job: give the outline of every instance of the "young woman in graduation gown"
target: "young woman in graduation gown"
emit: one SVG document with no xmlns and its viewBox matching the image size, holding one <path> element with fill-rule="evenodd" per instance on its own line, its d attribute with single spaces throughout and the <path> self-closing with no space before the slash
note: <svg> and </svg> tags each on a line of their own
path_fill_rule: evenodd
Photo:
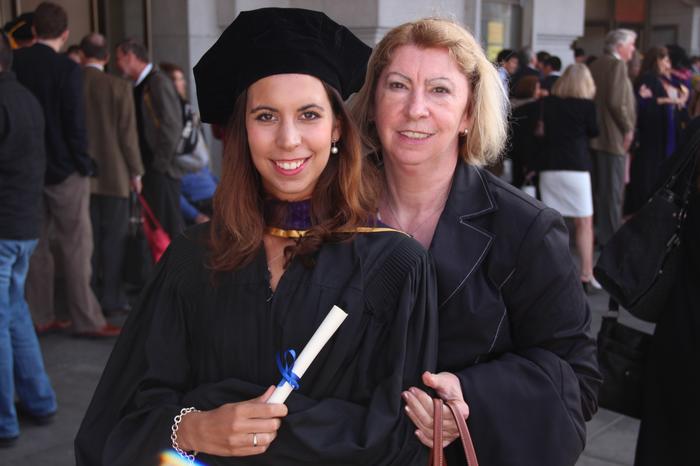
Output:
<svg viewBox="0 0 700 466">
<path fill-rule="evenodd" d="M 585 445 L 585 423 L 597 409 L 597 390 L 601 380 L 596 363 L 595 342 L 589 335 L 590 314 L 568 245 L 568 233 L 560 215 L 478 167 L 499 155 L 506 135 L 507 100 L 496 72 L 473 37 L 457 24 L 441 19 L 424 19 L 392 29 L 373 50 L 364 87 L 353 100 L 359 124 L 376 147 L 383 166 L 385 188 L 380 207 L 381 221 L 410 233 L 428 248 L 435 262 L 438 282 L 439 324 L 438 373 L 426 373 L 422 380 L 444 398 L 462 399 L 462 414 L 467 420 L 480 464 L 491 466 L 573 466 Z M 415 422 L 420 440 L 430 446 L 433 406 L 425 390 L 415 387 L 404 393 L 410 418 Z M 453 417 L 446 411 L 443 416 L 450 464 L 465 464 Z"/>
<path fill-rule="evenodd" d="M 420 382 L 420 373 L 435 366 L 437 343 L 436 294 L 428 253 L 406 234 L 374 226 L 370 167 L 363 165 L 359 136 L 341 102 L 362 85 L 369 49 L 347 30 L 316 11 L 270 8 L 241 13 L 194 68 L 203 121 L 228 124 L 222 179 L 215 197 L 212 223 L 194 227 L 172 242 L 117 342 L 76 439 L 76 456 L 78 465 L 158 465 L 158 454 L 175 446 L 204 464 L 287 465 L 406 465 L 426 463 L 428 450 L 414 437 L 415 426 L 404 415 L 400 392 Z M 282 404 L 265 404 L 280 376 L 275 357 L 289 349 L 301 350 L 334 304 L 348 312 L 347 318 L 301 379 L 301 387 Z"/>
</svg>

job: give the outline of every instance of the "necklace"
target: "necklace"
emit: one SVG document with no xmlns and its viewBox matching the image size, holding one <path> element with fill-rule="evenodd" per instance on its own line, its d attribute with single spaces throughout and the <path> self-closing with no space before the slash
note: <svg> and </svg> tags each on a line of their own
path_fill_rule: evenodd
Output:
<svg viewBox="0 0 700 466">
<path fill-rule="evenodd" d="M 411 236 L 415 236 L 415 235 L 429 220 L 433 219 L 435 215 L 441 212 L 444 208 L 446 203 L 447 197 L 438 205 L 438 208 L 433 211 L 427 216 L 417 225 L 410 231 L 402 225 L 397 216 L 396 212 L 391 204 L 387 198 L 386 204 L 399 229 L 407 233 Z"/>
<path fill-rule="evenodd" d="M 282 251 L 282 252 L 278 254 L 272 258 L 267 261 L 267 266 L 268 272 L 271 272 L 271 268 L 272 264 L 282 257 L 284 254 L 284 247 Z"/>
</svg>

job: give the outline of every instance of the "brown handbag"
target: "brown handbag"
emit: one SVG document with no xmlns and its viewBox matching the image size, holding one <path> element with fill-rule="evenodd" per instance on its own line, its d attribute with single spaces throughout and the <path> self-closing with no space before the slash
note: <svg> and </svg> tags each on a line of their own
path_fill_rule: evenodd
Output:
<svg viewBox="0 0 700 466">
<path fill-rule="evenodd" d="M 434 410 L 433 435 L 433 447 L 428 462 L 428 466 L 446 466 L 446 462 L 444 458 L 444 452 L 442 446 L 443 441 L 442 420 L 442 416 L 443 400 L 439 398 L 433 398 Z M 464 418 L 460 414 L 455 401 L 447 401 L 445 402 L 450 409 L 456 421 L 460 436 L 460 438 L 464 451 L 468 466 L 478 466 L 478 462 L 472 440 Z"/>
</svg>

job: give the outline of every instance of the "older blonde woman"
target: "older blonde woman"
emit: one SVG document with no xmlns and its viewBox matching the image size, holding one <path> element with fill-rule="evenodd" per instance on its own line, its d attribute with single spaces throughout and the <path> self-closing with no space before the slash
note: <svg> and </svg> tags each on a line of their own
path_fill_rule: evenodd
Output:
<svg viewBox="0 0 700 466">
<path fill-rule="evenodd" d="M 597 410 L 596 392 L 601 379 L 596 366 L 594 342 L 588 335 L 590 316 L 575 267 L 568 251 L 568 235 L 560 214 L 488 174 L 480 166 L 496 159 L 505 142 L 508 102 L 496 72 L 473 37 L 459 25 L 442 19 L 424 19 L 393 28 L 372 51 L 365 84 L 354 100 L 354 112 L 369 141 L 375 145 L 376 157 L 383 169 L 385 188 L 380 207 L 381 220 L 414 236 L 432 253 L 438 271 L 439 327 L 438 373 L 425 373 L 422 380 L 443 398 L 461 400 L 481 463 L 491 466 L 522 465 L 554 466 L 573 465 L 585 446 L 585 422 Z M 433 412 L 429 394 L 415 387 L 404 392 L 407 415 L 415 422 L 417 438 L 430 447 Z M 456 439 L 455 420 L 446 410 L 444 417 L 445 444 Z M 456 464 L 465 462 L 457 444 L 451 446 L 446 456 Z"/>
<path fill-rule="evenodd" d="M 598 135 L 595 104 L 593 100 L 595 93 L 595 84 L 587 67 L 581 63 L 569 66 L 553 86 L 552 95 L 545 99 L 543 105 L 543 116 L 545 131 L 539 183 L 542 201 L 547 205 L 557 210 L 562 216 L 573 218 L 577 250 L 580 260 L 580 280 L 585 288 L 602 288 L 593 276 L 593 202 L 590 171 L 592 166 L 589 149 L 589 139 Z"/>
</svg>

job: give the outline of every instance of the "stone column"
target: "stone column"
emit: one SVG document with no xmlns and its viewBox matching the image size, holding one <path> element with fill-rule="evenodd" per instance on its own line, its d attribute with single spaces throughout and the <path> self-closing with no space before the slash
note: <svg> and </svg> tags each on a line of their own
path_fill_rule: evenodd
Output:
<svg viewBox="0 0 700 466">
<path fill-rule="evenodd" d="M 523 21 L 523 45 L 530 45 L 535 52 L 543 50 L 559 57 L 562 61 L 562 70 L 574 61 L 573 52 L 570 47 L 572 42 L 584 34 L 585 10 L 585 0 L 529 0 L 524 2 Z"/>
</svg>

